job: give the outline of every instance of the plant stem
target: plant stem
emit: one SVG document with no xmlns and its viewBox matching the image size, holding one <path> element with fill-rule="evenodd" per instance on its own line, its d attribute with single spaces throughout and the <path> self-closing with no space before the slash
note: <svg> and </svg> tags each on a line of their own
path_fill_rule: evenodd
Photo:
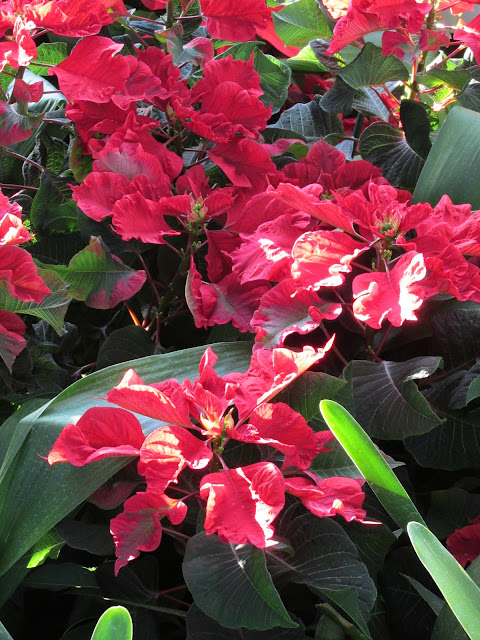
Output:
<svg viewBox="0 0 480 640">
<path fill-rule="evenodd" d="M 26 157 L 22 155 L 12 151 L 5 148 L 0 148 L 0 154 L 8 155 L 15 158 L 27 163 L 37 168 L 42 172 L 46 171 L 45 167 Z"/>
</svg>

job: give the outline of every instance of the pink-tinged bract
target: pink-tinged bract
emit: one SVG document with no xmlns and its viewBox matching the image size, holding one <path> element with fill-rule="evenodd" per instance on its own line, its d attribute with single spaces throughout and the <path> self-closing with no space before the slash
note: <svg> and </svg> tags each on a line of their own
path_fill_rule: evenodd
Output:
<svg viewBox="0 0 480 640">
<path fill-rule="evenodd" d="M 207 29 L 212 38 L 236 42 L 245 42 L 256 39 L 256 28 L 264 26 L 270 17 L 270 13 L 267 8 L 265 0 L 244 0 L 236 3 L 229 0 L 200 0 L 201 12 L 207 19 Z"/>
<path fill-rule="evenodd" d="M 234 185 L 240 187 L 251 187 L 257 191 L 267 186 L 267 178 L 270 174 L 275 175 L 277 171 L 275 165 L 271 160 L 268 151 L 258 143 L 249 139 L 237 136 L 227 143 L 217 144 L 208 154 L 211 160 L 222 169 Z"/>
<path fill-rule="evenodd" d="M 15 246 L 3 246 L 0 251 L 0 281 L 5 283 L 11 296 L 19 299 L 25 302 L 31 302 L 40 303 L 47 294 L 51 293 L 50 289 L 45 285 L 43 280 L 38 274 L 37 268 L 30 254 L 25 250 Z"/>
<path fill-rule="evenodd" d="M 23 321 L 16 315 L 8 311 L 0 310 L 0 356 L 11 373 L 14 361 L 19 354 L 25 347 L 27 343 L 23 336 L 25 332 L 26 327 Z"/>
<path fill-rule="evenodd" d="M 140 551 L 153 551 L 159 546 L 162 533 L 161 520 L 164 516 L 173 524 L 180 524 L 186 516 L 187 507 L 184 503 L 164 495 L 148 492 L 135 494 L 124 503 L 124 511 L 112 520 L 110 529 L 115 543 L 117 560 L 115 564 L 115 574 L 130 561 L 138 557 Z"/>
<path fill-rule="evenodd" d="M 140 449 L 145 439 L 139 421 L 130 412 L 120 409 L 105 407 L 92 407 L 86 411 L 76 424 L 68 424 L 62 431 L 53 446 L 47 458 L 49 465 L 61 462 L 69 462 L 75 466 L 83 466 L 88 463 L 108 457 L 117 456 L 138 456 Z"/>
<path fill-rule="evenodd" d="M 217 533 L 220 540 L 234 544 L 252 543 L 256 547 L 265 548 L 275 533 L 271 524 L 282 509 L 285 501 L 284 488 L 284 479 L 279 469 L 273 463 L 260 462 L 255 464 L 205 475 L 200 485 L 200 496 L 207 502 L 206 507 L 205 530 L 207 534 Z"/>
<path fill-rule="evenodd" d="M 401 256 L 396 264 L 386 272 L 378 272 L 361 274 L 355 277 L 352 286 L 352 290 L 354 298 L 353 309 L 354 315 L 372 328 L 379 329 L 386 318 L 394 326 L 401 326 L 405 320 L 417 320 L 415 312 L 422 304 L 426 293 L 417 284 L 426 278 L 427 272 L 423 254 L 412 251 Z"/>
<path fill-rule="evenodd" d="M 367 512 L 362 507 L 365 495 L 361 489 L 364 480 L 339 477 L 333 477 L 322 480 L 317 479 L 310 473 L 311 480 L 305 477 L 289 477 L 285 479 L 285 490 L 301 499 L 303 505 L 318 517 L 329 517 L 340 515 L 349 522 L 353 520 L 363 522 Z"/>
</svg>

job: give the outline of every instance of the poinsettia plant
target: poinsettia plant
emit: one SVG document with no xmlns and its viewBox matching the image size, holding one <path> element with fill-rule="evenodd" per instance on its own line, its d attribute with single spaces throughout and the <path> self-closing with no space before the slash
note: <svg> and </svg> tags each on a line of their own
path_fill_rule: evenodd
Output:
<svg viewBox="0 0 480 640">
<path fill-rule="evenodd" d="M 0 361 L 2 410 L 0 486 L 7 498 L 0 508 L 4 544 L 0 572 L 9 577 L 0 593 L 0 618 L 23 634 L 21 619 L 8 609 L 21 592 L 63 584 L 130 604 L 141 630 L 165 624 L 192 639 L 200 635 L 337 638 L 443 637 L 435 587 L 394 534 L 395 527 L 325 424 L 317 407 L 320 399 L 335 399 L 352 412 L 411 488 L 428 523 L 463 565 L 474 560 L 478 483 L 478 338 L 480 227 L 475 134 L 480 132 L 478 83 L 480 44 L 478 2 L 361 0 L 277 1 L 172 0 L 59 2 L 7 0 L 0 5 L 0 208 Z M 80 608 L 51 635 L 68 640 L 78 619 L 83 634 L 94 628 Z M 161 580 L 149 567 L 168 567 L 171 580 Z M 19 514 L 17 497 L 28 495 L 28 508 Z M 397 590 L 405 592 L 406 607 L 394 602 Z"/>
</svg>

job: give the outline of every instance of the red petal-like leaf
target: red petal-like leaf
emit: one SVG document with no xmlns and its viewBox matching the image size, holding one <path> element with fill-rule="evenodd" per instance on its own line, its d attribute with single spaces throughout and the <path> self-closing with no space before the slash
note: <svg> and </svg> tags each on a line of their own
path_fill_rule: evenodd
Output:
<svg viewBox="0 0 480 640">
<path fill-rule="evenodd" d="M 265 0 L 243 0 L 237 3 L 223 0 L 200 0 L 200 4 L 202 13 L 207 19 L 207 28 L 210 35 L 214 38 L 235 42 L 246 42 L 250 40 L 254 40 L 256 36 L 256 28 L 265 26 L 270 17 L 270 13 L 266 5 Z"/>
<path fill-rule="evenodd" d="M 117 560 L 115 564 L 115 574 L 130 561 L 138 557 L 140 551 L 154 551 L 160 543 L 162 531 L 160 520 L 165 516 L 174 524 L 180 524 L 185 517 L 187 510 L 186 505 L 165 495 L 160 495 L 148 492 L 135 494 L 125 502 L 124 512 L 111 521 L 111 532 L 113 536 L 116 549 Z"/>
<path fill-rule="evenodd" d="M 284 479 L 279 469 L 271 463 L 262 462 L 251 465 L 206 475 L 202 480 L 200 487 L 200 495 L 207 503 L 206 507 L 205 530 L 207 534 L 217 533 L 221 541 L 236 544 L 245 544 L 249 542 L 260 548 L 265 548 L 275 533 L 271 524 L 284 506 Z"/>
<path fill-rule="evenodd" d="M 32 131 L 40 124 L 45 114 L 35 115 L 29 114 L 25 109 L 23 105 L 15 104 L 10 104 L 0 101 L 0 146 L 10 146 L 27 139 L 32 135 Z"/>
<path fill-rule="evenodd" d="M 47 294 L 51 293 L 50 289 L 45 285 L 43 280 L 38 274 L 37 268 L 30 254 L 25 250 L 15 246 L 3 246 L 0 252 L 0 282 L 5 282 L 8 288 L 10 295 L 25 302 L 31 302 L 40 303 Z"/>
<path fill-rule="evenodd" d="M 285 478 L 285 490 L 290 493 L 300 498 L 306 508 L 319 517 L 327 517 L 340 515 L 348 521 L 356 520 L 362 522 L 366 515 L 366 511 L 361 508 L 365 497 L 361 487 L 364 480 L 339 477 L 334 477 L 323 480 L 315 480 L 315 484 L 308 479 L 303 477 Z"/>
<path fill-rule="evenodd" d="M 130 412 L 120 409 L 105 407 L 92 407 L 85 412 L 76 425 L 70 424 L 64 428 L 54 444 L 47 458 L 49 464 L 68 461 L 75 466 L 82 466 L 93 461 L 113 456 L 137 456 L 145 439 L 139 421 Z"/>
<path fill-rule="evenodd" d="M 268 151 L 260 144 L 247 138 L 236 137 L 227 143 L 217 144 L 208 154 L 211 160 L 222 169 L 235 186 L 244 187 L 251 187 L 258 189 L 266 187 L 268 174 L 276 175 L 277 171 L 275 165 L 271 160 Z"/>
<path fill-rule="evenodd" d="M 27 342 L 23 337 L 26 327 L 23 321 L 16 315 L 8 311 L 0 310 L 0 356 L 5 363 L 9 371 L 12 372 L 12 366 L 16 358 L 25 347 Z"/>
</svg>

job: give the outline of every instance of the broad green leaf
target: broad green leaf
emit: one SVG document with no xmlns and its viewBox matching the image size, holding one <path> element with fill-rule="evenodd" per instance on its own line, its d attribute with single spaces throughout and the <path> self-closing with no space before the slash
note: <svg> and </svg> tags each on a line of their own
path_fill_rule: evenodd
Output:
<svg viewBox="0 0 480 640">
<path fill-rule="evenodd" d="M 73 257 L 68 266 L 55 266 L 51 267 L 62 279 L 67 284 L 69 293 L 72 298 L 83 301 L 89 306 L 98 309 L 107 309 L 115 307 L 118 303 L 129 298 L 139 291 L 145 282 L 146 276 L 144 271 L 136 271 L 122 263 L 119 259 L 112 255 L 100 237 L 92 237 L 88 246 Z"/>
<path fill-rule="evenodd" d="M 353 109 L 368 117 L 378 117 L 385 121 L 389 120 L 390 112 L 378 94 L 374 90 L 369 87 L 362 87 L 354 89 L 339 77 L 336 76 L 334 86 L 321 97 L 320 106 L 330 113 L 342 113 L 347 116 Z"/>
<path fill-rule="evenodd" d="M 72 193 L 69 185 L 72 181 L 71 177 L 63 178 L 46 172 L 42 172 L 40 187 L 33 201 L 30 213 L 30 219 L 35 230 L 40 233 L 57 233 L 72 232 L 78 230 L 77 213 L 77 205 L 72 199 Z"/>
<path fill-rule="evenodd" d="M 470 383 L 467 394 L 466 402 L 468 403 L 477 398 L 480 397 L 480 375 L 479 375 Z"/>
<path fill-rule="evenodd" d="M 68 55 L 68 49 L 66 43 L 62 42 L 48 43 L 49 42 L 40 44 L 37 48 L 37 56 L 33 62 L 28 66 L 29 70 L 39 76 L 48 76 L 49 69 L 35 64 L 36 62 L 55 66 L 62 62 Z"/>
<path fill-rule="evenodd" d="M 186 617 L 187 635 L 186 640 L 230 640 L 258 640 L 261 635 L 261 640 L 305 640 L 305 628 L 302 622 L 298 618 L 298 627 L 295 629 L 288 629 L 276 627 L 266 631 L 259 632 L 255 630 L 251 631 L 245 628 L 237 629 L 228 629 L 223 627 L 214 620 L 201 611 L 194 603 L 189 609 Z"/>
<path fill-rule="evenodd" d="M 24 302 L 11 296 L 5 283 L 0 283 L 0 308 L 16 313 L 28 314 L 43 319 L 54 328 L 57 334 L 61 335 L 65 315 L 72 298 L 70 296 L 60 276 L 48 269 L 39 268 L 38 273 L 52 292 L 46 295 L 42 302 L 38 303 L 30 302 Z"/>
<path fill-rule="evenodd" d="M 275 31 L 285 45 L 289 46 L 302 47 L 308 44 L 310 40 L 317 38 L 326 38 L 332 35 L 332 32 L 323 13 L 320 9 L 316 0 L 298 0 L 277 12 L 273 12 L 272 15 Z"/>
<path fill-rule="evenodd" d="M 349 587 L 349 588 L 336 591 L 325 589 L 319 590 L 320 594 L 325 596 L 352 619 L 361 630 L 361 632 L 353 635 L 360 640 L 372 640 L 367 626 L 358 605 L 358 600 L 356 592 L 353 587 Z"/>
<path fill-rule="evenodd" d="M 437 357 L 420 357 L 401 363 L 385 361 L 380 362 L 354 361 L 347 367 L 352 373 L 355 415 L 370 436 L 385 439 L 400 440 L 408 436 L 426 433 L 441 423 L 442 419 L 436 415 L 414 381 L 428 378 L 438 369 L 441 359 Z"/>
<path fill-rule="evenodd" d="M 405 579 L 414 587 L 417 592 L 425 601 L 430 607 L 437 616 L 440 612 L 444 604 L 444 601 L 425 587 L 419 582 L 413 578 L 404 574 L 402 574 Z"/>
<path fill-rule="evenodd" d="M 476 493 L 471 493 L 457 486 L 448 489 L 435 491 L 430 492 L 429 503 L 429 508 L 425 518 L 430 530 L 440 539 L 444 539 L 454 531 L 468 525 L 480 512 L 480 494 Z"/>
<path fill-rule="evenodd" d="M 362 158 L 381 168 L 383 176 L 394 186 L 406 188 L 415 186 L 425 163 L 425 159 L 413 150 L 408 143 L 404 132 L 385 122 L 377 122 L 368 126 L 362 133 L 360 137 L 359 150 Z"/>
<path fill-rule="evenodd" d="M 418 75 L 415 78 L 418 83 L 430 88 L 432 88 L 443 85 L 447 85 L 458 90 L 462 90 L 466 84 L 470 81 L 471 77 L 468 71 L 459 69 L 460 70 L 451 70 L 438 68 Z"/>
<path fill-rule="evenodd" d="M 386 56 L 382 55 L 382 50 L 371 43 L 367 43 L 363 48 L 357 58 L 352 62 L 341 69 L 337 74 L 349 85 L 355 89 L 362 87 L 373 86 L 381 86 L 392 80 L 407 81 L 409 77 L 408 71 L 404 64 L 395 56 Z"/>
<path fill-rule="evenodd" d="M 440 612 L 434 627 L 431 640 L 467 640 L 468 637 L 462 627 L 452 610 L 449 606 L 445 604 Z M 480 556 L 465 570 L 476 585 L 480 587 Z"/>
<path fill-rule="evenodd" d="M 480 209 L 480 151 L 478 145 L 478 140 L 480 136 L 480 113 L 459 107 L 455 107 L 448 115 L 435 140 L 415 189 L 413 202 L 428 202 L 434 207 L 443 195 L 447 194 L 455 204 L 464 203 L 471 203 L 473 210 Z"/>
<path fill-rule="evenodd" d="M 183 565 L 184 578 L 196 604 L 202 611 L 226 628 L 233 629 L 244 627 L 252 630 L 263 631 L 274 627 L 293 628 L 298 626 L 289 616 L 274 586 L 266 565 L 263 551 L 249 544 L 237 545 L 221 542 L 216 535 L 208 535 L 203 532 L 191 538 L 187 543 Z"/>
<path fill-rule="evenodd" d="M 57 591 L 72 587 L 76 588 L 87 587 L 90 589 L 100 590 L 95 575 L 95 571 L 71 562 L 59 562 L 45 565 L 34 571 L 30 572 L 24 582 L 25 585 L 33 588 Z"/>
<path fill-rule="evenodd" d="M 427 114 L 426 109 L 423 104 L 412 100 L 402 100 L 400 108 L 400 116 L 402 127 L 406 137 L 406 140 L 411 149 L 423 158 L 427 157 L 432 145 L 430 141 L 430 125 Z"/>
<path fill-rule="evenodd" d="M 99 619 L 92 635 L 91 640 L 132 640 L 133 636 L 133 628 L 131 616 L 126 608 L 122 606 L 113 606 L 106 610 Z"/>
<path fill-rule="evenodd" d="M 293 556 L 269 548 L 267 555 L 270 570 L 274 578 L 282 576 L 282 579 L 308 586 L 315 592 L 320 592 L 335 602 L 358 623 L 365 632 L 368 618 L 376 597 L 375 584 L 368 574 L 366 567 L 358 558 L 358 551 L 341 526 L 329 518 L 318 518 L 302 511 L 301 515 L 290 519 L 288 513 L 282 518 L 277 531 L 287 539 L 294 550 Z"/>
<path fill-rule="evenodd" d="M 254 55 L 254 68 L 260 76 L 260 86 L 263 91 L 263 95 L 259 98 L 268 106 L 272 105 L 272 113 L 277 113 L 283 106 L 287 98 L 288 89 L 291 81 L 291 69 L 283 61 L 279 60 L 273 56 L 263 54 L 260 50 L 256 49 Z"/>
<path fill-rule="evenodd" d="M 438 381 L 431 385 L 425 390 L 424 395 L 429 404 L 438 416 L 442 419 L 443 423 L 424 435 L 406 438 L 404 442 L 407 449 L 422 466 L 453 470 L 469 468 L 480 468 L 480 410 L 474 405 L 468 405 L 463 407 L 457 407 L 454 402 L 455 394 L 462 383 L 462 378 L 465 372 L 457 372 L 444 379 Z"/>
<path fill-rule="evenodd" d="M 426 568 L 434 580 L 457 618 L 471 640 L 480 640 L 480 589 L 467 574 L 453 557 L 427 528 L 418 522 L 410 522 L 407 531 L 413 546 L 422 563 Z"/>
<path fill-rule="evenodd" d="M 412 520 L 423 523 L 423 519 L 403 487 L 367 434 L 358 423 L 341 405 L 331 400 L 323 400 L 320 404 L 322 415 L 337 439 L 348 453 L 387 511 L 400 527 L 406 530 L 408 524 Z"/>
<path fill-rule="evenodd" d="M 289 66 L 292 71 L 308 73 L 322 73 L 328 71 L 328 69 L 317 57 L 309 44 L 300 51 L 297 55 L 285 60 L 285 64 Z"/>
<path fill-rule="evenodd" d="M 53 400 L 39 408 L 36 401 L 30 413 L 14 414 L 0 429 L 0 464 L 5 451 L 0 472 L 0 538 L 3 542 L 0 548 L 0 576 L 35 544 L 47 532 L 127 463 L 130 459 L 112 458 L 81 468 L 59 463 L 51 468 L 41 456 L 46 456 L 64 426 L 78 419 L 91 406 L 110 406 L 101 398 L 118 383 L 127 369 L 133 367 L 146 383 L 158 382 L 173 377 L 181 380 L 198 376 L 198 365 L 205 347 L 199 347 L 178 352 L 152 356 L 110 367 L 90 375 L 70 386 Z M 251 343 L 235 343 L 212 345 L 214 351 L 219 357 L 215 370 L 221 376 L 234 371 L 245 371 L 250 363 Z M 142 416 L 138 416 L 146 435 L 158 427 L 158 421 Z"/>
<path fill-rule="evenodd" d="M 258 41 L 253 41 L 235 44 L 216 56 L 215 57 L 216 60 L 225 58 L 231 55 L 235 59 L 245 60 L 249 60 L 253 52 L 258 49 L 258 47 L 263 45 L 266 43 L 256 40 Z"/>
<path fill-rule="evenodd" d="M 316 96 L 311 102 L 305 104 L 301 103 L 297 104 L 283 112 L 277 122 L 273 125 L 275 129 L 284 129 L 300 133 L 303 136 L 309 141 L 313 141 L 323 138 L 331 133 L 343 134 L 343 127 L 340 120 L 336 114 L 327 113 L 320 104 L 320 96 Z"/>
<path fill-rule="evenodd" d="M 376 581 L 378 575 L 383 569 L 386 556 L 397 539 L 386 525 L 367 526 L 358 522 L 341 522 L 346 533 L 357 548 L 361 560 L 366 566 L 371 577 Z M 368 510 L 368 506 L 363 507 Z"/>
<path fill-rule="evenodd" d="M 478 112 L 480 111 L 480 70 L 478 66 L 474 66 L 468 70 L 470 77 L 470 81 L 465 85 L 460 93 L 456 97 L 458 104 L 462 107 Z"/>
</svg>

